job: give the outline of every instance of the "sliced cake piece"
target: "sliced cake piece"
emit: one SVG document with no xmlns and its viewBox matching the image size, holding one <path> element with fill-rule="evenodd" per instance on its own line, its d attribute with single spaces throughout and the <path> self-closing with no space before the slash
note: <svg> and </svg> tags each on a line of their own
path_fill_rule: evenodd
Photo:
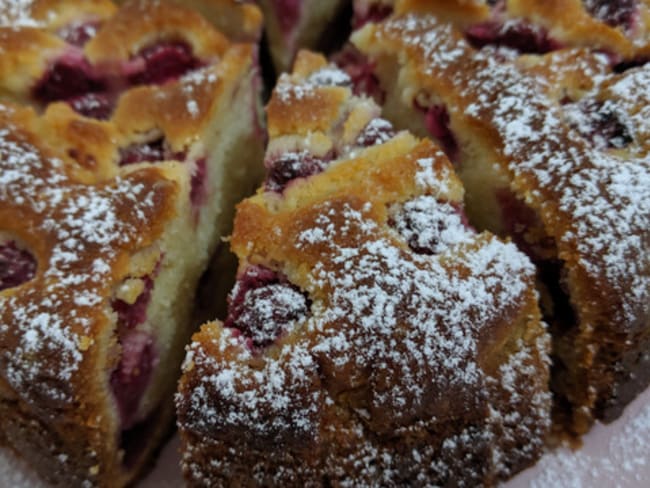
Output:
<svg viewBox="0 0 650 488">
<path fill-rule="evenodd" d="M 609 421 L 619 416 L 625 405 L 650 382 L 648 363 L 650 356 L 650 263 L 647 258 L 650 242 L 650 168 L 647 161 L 647 118 L 644 114 L 650 95 L 647 90 L 648 65 L 613 75 L 608 57 L 577 49 L 554 52 L 544 57 L 528 56 L 512 60 L 491 50 L 475 51 L 454 26 L 423 14 L 397 15 L 380 24 L 368 24 L 353 36 L 354 45 L 366 56 L 385 101 L 385 113 L 398 127 L 407 127 L 421 135 L 427 133 L 440 140 L 456 166 L 465 185 L 468 214 L 475 225 L 512 238 L 536 263 L 546 319 L 551 323 L 554 340 L 554 364 L 553 385 L 560 410 L 570 412 L 569 427 L 574 433 L 585 433 L 595 418 Z"/>
<path fill-rule="evenodd" d="M 463 189 L 445 155 L 430 142 L 393 129 L 370 98 L 352 96 L 350 77 L 315 54 L 299 53 L 293 75 L 282 75 L 267 109 L 270 140 L 266 155 L 267 180 L 256 196 L 239 204 L 231 244 L 241 262 L 226 321 L 205 324 L 189 346 L 177 400 L 185 476 L 189 486 L 288 486 L 376 486 L 491 485 L 532 464 L 540 455 L 550 423 L 550 395 L 548 391 L 548 338 L 537 307 L 533 264 L 513 245 L 486 233 L 477 233 L 467 224 L 462 205 Z"/>
<path fill-rule="evenodd" d="M 256 45 L 232 43 L 197 14 L 184 8 L 153 1 L 128 2 L 118 11 L 108 3 L 67 1 L 45 10 L 45 2 L 23 3 L 22 20 L 12 27 L 0 28 L 0 82 L 3 98 L 30 105 L 0 107 L 0 440 L 28 459 L 44 478 L 60 486 L 123 486 L 133 481 L 147 464 L 173 421 L 172 399 L 185 345 L 194 329 L 190 317 L 197 283 L 221 237 L 230 233 L 234 204 L 259 182 L 264 139 L 259 124 Z"/>
<path fill-rule="evenodd" d="M 314 48 L 323 41 L 324 36 L 331 37 L 336 35 L 336 29 L 328 29 L 338 14 L 348 2 L 344 0 L 259 0 L 258 2 L 264 14 L 266 36 L 276 73 L 282 73 L 290 68 L 296 54 L 300 48 Z"/>
</svg>

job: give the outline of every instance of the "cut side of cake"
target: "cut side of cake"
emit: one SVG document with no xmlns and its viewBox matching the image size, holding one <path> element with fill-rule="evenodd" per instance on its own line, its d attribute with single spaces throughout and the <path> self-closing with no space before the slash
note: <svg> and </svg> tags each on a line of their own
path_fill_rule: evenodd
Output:
<svg viewBox="0 0 650 488">
<path fill-rule="evenodd" d="M 467 222 L 463 207 L 463 188 L 445 154 L 433 143 L 393 129 L 370 98 L 353 95 L 351 78 L 318 55 L 300 52 L 292 75 L 282 75 L 267 108 L 270 141 L 266 153 L 267 179 L 256 195 L 239 204 L 230 243 L 241 264 L 225 321 L 205 323 L 188 348 L 176 402 L 185 476 L 189 486 L 289 486 L 432 486 L 493 485 L 535 462 L 542 452 L 550 425 L 551 398 L 548 389 L 549 339 L 538 310 L 534 267 L 522 251 L 487 232 L 477 233 Z"/>
<path fill-rule="evenodd" d="M 125 486 L 141 474 L 173 423 L 173 398 L 184 346 L 194 330 L 192 315 L 197 284 L 220 240 L 230 232 L 235 203 L 260 182 L 264 141 L 260 123 L 260 101 L 256 45 L 230 42 L 197 13 L 179 6 L 157 1 L 128 1 L 118 10 L 111 2 L 37 1 L 0 9 L 0 99 L 0 338 L 0 440 L 28 460 L 44 479 L 61 486 Z"/>
<path fill-rule="evenodd" d="M 554 49 L 548 54 L 527 54 L 490 44 L 477 51 L 457 23 L 442 21 L 432 15 L 398 8 L 396 15 L 378 24 L 369 23 L 351 38 L 371 73 L 385 102 L 384 115 L 396 126 L 439 140 L 451 159 L 466 188 L 465 204 L 472 224 L 510 238 L 536 263 L 544 318 L 552 326 L 554 363 L 552 383 L 559 415 L 569 414 L 563 422 L 575 434 L 585 433 L 596 418 L 610 422 L 649 383 L 650 339 L 650 263 L 646 257 L 650 246 L 650 168 L 648 164 L 645 109 L 650 96 L 645 85 L 650 68 L 646 64 L 621 72 L 620 57 L 579 47 Z M 541 2 L 507 2 L 510 7 Z"/>
</svg>

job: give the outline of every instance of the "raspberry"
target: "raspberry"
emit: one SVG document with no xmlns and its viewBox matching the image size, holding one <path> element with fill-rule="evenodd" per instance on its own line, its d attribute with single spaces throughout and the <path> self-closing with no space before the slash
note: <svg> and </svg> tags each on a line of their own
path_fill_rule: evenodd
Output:
<svg viewBox="0 0 650 488">
<path fill-rule="evenodd" d="M 468 40 L 474 47 L 479 48 L 489 45 L 493 45 L 511 48 L 523 53 L 533 53 L 542 54 L 556 50 L 562 47 L 560 43 L 550 37 L 547 30 L 542 27 L 523 21 L 509 22 L 504 24 L 500 22 L 492 21 L 488 21 L 471 26 L 465 33 Z"/>
<path fill-rule="evenodd" d="M 637 16 L 638 8 L 638 4 L 637 0 L 619 0 L 615 1 L 607 0 L 584 0 L 583 3 L 587 11 L 593 16 L 607 24 L 613 27 L 621 27 L 625 30 L 630 30 L 633 26 Z"/>
<path fill-rule="evenodd" d="M 73 99 L 91 93 L 104 92 L 107 88 L 105 82 L 101 79 L 93 74 L 90 64 L 85 60 L 75 55 L 61 57 L 52 65 L 41 80 L 34 89 L 33 95 L 36 100 L 42 103 L 47 103 L 55 101 Z"/>
<path fill-rule="evenodd" d="M 268 169 L 268 174 L 266 182 L 266 188 L 270 191 L 275 191 L 282 192 L 289 182 L 298 178 L 304 178 L 322 172 L 325 168 L 330 158 L 328 157 L 322 159 L 314 156 L 307 151 L 299 152 L 287 152 L 282 154 L 278 158 L 265 163 Z"/>
<path fill-rule="evenodd" d="M 11 241 L 0 245 L 0 291 L 6 289 L 18 286 L 32 279 L 35 275 L 37 264 L 35 258 L 27 251 L 16 247 L 15 242 Z"/>
<path fill-rule="evenodd" d="M 307 315 L 310 305 L 305 295 L 296 287 L 290 283 L 281 275 L 261 266 L 252 266 L 240 277 L 229 299 L 229 314 L 224 323 L 224 327 L 236 329 L 247 338 L 250 348 L 255 350 L 267 347 L 275 342 L 278 337 L 287 332 L 298 321 L 302 319 Z"/>
<path fill-rule="evenodd" d="M 172 43 L 160 43 L 143 49 L 138 56 L 144 60 L 144 69 L 130 76 L 129 81 L 132 85 L 147 84 L 161 84 L 179 78 L 189 71 L 199 68 L 202 65 L 198 59 L 193 56 L 191 48 L 186 43 L 178 42 Z"/>
<path fill-rule="evenodd" d="M 158 359 L 151 336 L 143 331 L 129 331 L 120 338 L 122 346 L 122 354 L 120 362 L 117 368 L 111 375 L 111 386 L 118 405 L 122 422 L 122 429 L 129 429 L 137 420 L 137 411 L 142 397 L 146 389 Z"/>
</svg>

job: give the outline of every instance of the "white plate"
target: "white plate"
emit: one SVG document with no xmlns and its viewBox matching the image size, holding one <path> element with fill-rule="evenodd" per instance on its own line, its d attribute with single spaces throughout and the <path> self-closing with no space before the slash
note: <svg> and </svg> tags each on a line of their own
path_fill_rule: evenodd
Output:
<svg viewBox="0 0 650 488">
<path fill-rule="evenodd" d="M 609 425 L 596 425 L 584 439 L 584 447 L 577 451 L 559 449 L 544 456 L 536 466 L 525 471 L 503 486 L 503 488 L 569 488 L 590 487 L 647 488 L 650 484 L 650 388 L 630 404 L 620 419 Z M 164 449 L 153 471 L 137 488 L 177 488 L 183 485 L 179 464 L 178 437 L 174 438 Z M 0 487 L 23 488 L 46 488 L 23 462 L 4 449 L 0 449 Z"/>
</svg>

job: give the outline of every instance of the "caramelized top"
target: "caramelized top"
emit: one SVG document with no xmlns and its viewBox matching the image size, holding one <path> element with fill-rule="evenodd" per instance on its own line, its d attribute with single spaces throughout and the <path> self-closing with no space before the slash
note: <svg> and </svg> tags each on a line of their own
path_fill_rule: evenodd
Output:
<svg viewBox="0 0 650 488">
<path fill-rule="evenodd" d="M 448 0 L 432 2 L 425 0 L 393 0 L 394 12 L 400 15 L 408 13 L 429 13 L 444 21 L 449 21 L 467 32 L 473 39 L 488 43 L 507 44 L 517 38 L 516 46 L 524 50 L 535 49 L 534 42 L 541 39 L 550 49 L 557 49 L 563 46 L 584 47 L 594 48 L 629 59 L 647 59 L 650 50 L 650 3 L 646 0 L 620 0 L 616 1 L 598 0 Z"/>
<path fill-rule="evenodd" d="M 371 57 L 389 52 L 406 56 L 406 69 L 417 88 L 441 95 L 452 117 L 461 117 L 494 148 L 497 161 L 511 177 L 511 189 L 539 213 L 549 234 L 556 240 L 560 259 L 566 263 L 576 304 L 582 304 L 579 312 L 584 322 L 594 327 L 605 326 L 610 330 L 628 333 L 643 329 L 647 323 L 650 288 L 650 262 L 645 258 L 650 244 L 650 166 L 648 162 L 645 137 L 647 121 L 641 114 L 650 96 L 644 81 L 650 68 L 647 64 L 619 75 L 613 75 L 601 84 L 602 78 L 594 77 L 596 95 L 610 93 L 616 106 L 623 113 L 635 140 L 628 150 L 617 151 L 596 147 L 569 126 L 566 114 L 552 97 L 548 97 L 532 77 L 523 75 L 512 63 L 499 60 L 490 50 L 474 51 L 451 24 L 441 24 L 433 17 L 408 15 L 377 25 L 369 25 L 356 35 L 355 42 Z"/>
<path fill-rule="evenodd" d="M 118 178 L 81 183 L 70 172 L 71 160 L 46 143 L 49 127 L 29 110 L 0 106 L 0 235 L 2 242 L 13 241 L 33 255 L 36 262 L 36 274 L 28 282 L 0 291 L 0 375 L 22 398 L 49 408 L 64 406 L 75 400 L 75 390 L 83 380 L 79 373 L 83 362 L 94 356 L 96 349 L 107 345 L 106 324 L 111 320 L 107 300 L 112 294 L 112 285 L 126 274 L 126 258 L 149 247 L 160 234 L 163 226 L 175 213 L 175 201 L 179 188 L 172 175 L 152 166 L 122 173 Z"/>
<path fill-rule="evenodd" d="M 0 250 L 35 259 L 35 273 L 28 274 L 29 265 L 0 271 L 13 274 L 6 282 L 28 279 L 17 286 L 0 290 L 0 395 L 23 398 L 39 409 L 68 407 L 89 401 L 102 402 L 108 385 L 82 375 L 81 371 L 111 371 L 118 359 L 114 333 L 114 314 L 109 306 L 115 285 L 128 276 L 149 274 L 161 255 L 154 243 L 181 206 L 189 202 L 191 162 L 206 157 L 204 143 L 216 110 L 224 110 L 231 103 L 224 94 L 234 92 L 242 78 L 250 74 L 255 51 L 253 44 L 232 44 L 196 13 L 177 5 L 154 1 L 131 1 L 118 10 L 109 1 L 4 2 L 0 16 L 0 97 L 14 102 L 1 105 L 0 116 Z M 39 116 L 31 109 L 17 108 L 15 102 L 24 102 L 44 112 Z M 63 91 L 71 85 L 79 89 L 68 98 Z"/>
<path fill-rule="evenodd" d="M 266 299 L 260 307 L 280 304 L 288 310 L 304 310 L 305 297 L 310 309 L 296 316 L 270 346 L 252 347 L 246 330 L 207 324 L 195 336 L 187 357 L 179 407 L 182 427 L 221 440 L 252 442 L 257 449 L 281 441 L 305 448 L 328 434 L 327 409 L 348 409 L 364 421 L 370 447 L 375 435 L 400 435 L 418 423 L 435 426 L 455 418 L 481 422 L 485 412 L 486 378 L 495 373 L 504 359 L 498 352 L 515 331 L 523 309 L 534 318 L 534 268 L 512 243 L 504 243 L 489 234 L 476 234 L 462 219 L 462 187 L 444 154 L 431 143 L 402 132 L 396 134 L 369 99 L 352 96 L 349 78 L 316 55 L 300 53 L 292 75 L 282 75 L 268 107 L 270 139 L 266 164 L 273 165 L 280 154 L 305 152 L 324 161 L 323 170 L 291 180 L 282 190 L 264 190 L 239 205 L 231 245 L 240 260 L 240 283 L 250 282 L 251 273 L 276 273 L 295 290 L 272 302 Z M 427 253 L 410 243 L 418 231 L 431 233 L 418 242 L 425 248 L 436 242 Z M 287 313 L 265 313 L 265 317 L 287 317 Z M 441 233 L 431 237 L 437 224 Z"/>
</svg>

